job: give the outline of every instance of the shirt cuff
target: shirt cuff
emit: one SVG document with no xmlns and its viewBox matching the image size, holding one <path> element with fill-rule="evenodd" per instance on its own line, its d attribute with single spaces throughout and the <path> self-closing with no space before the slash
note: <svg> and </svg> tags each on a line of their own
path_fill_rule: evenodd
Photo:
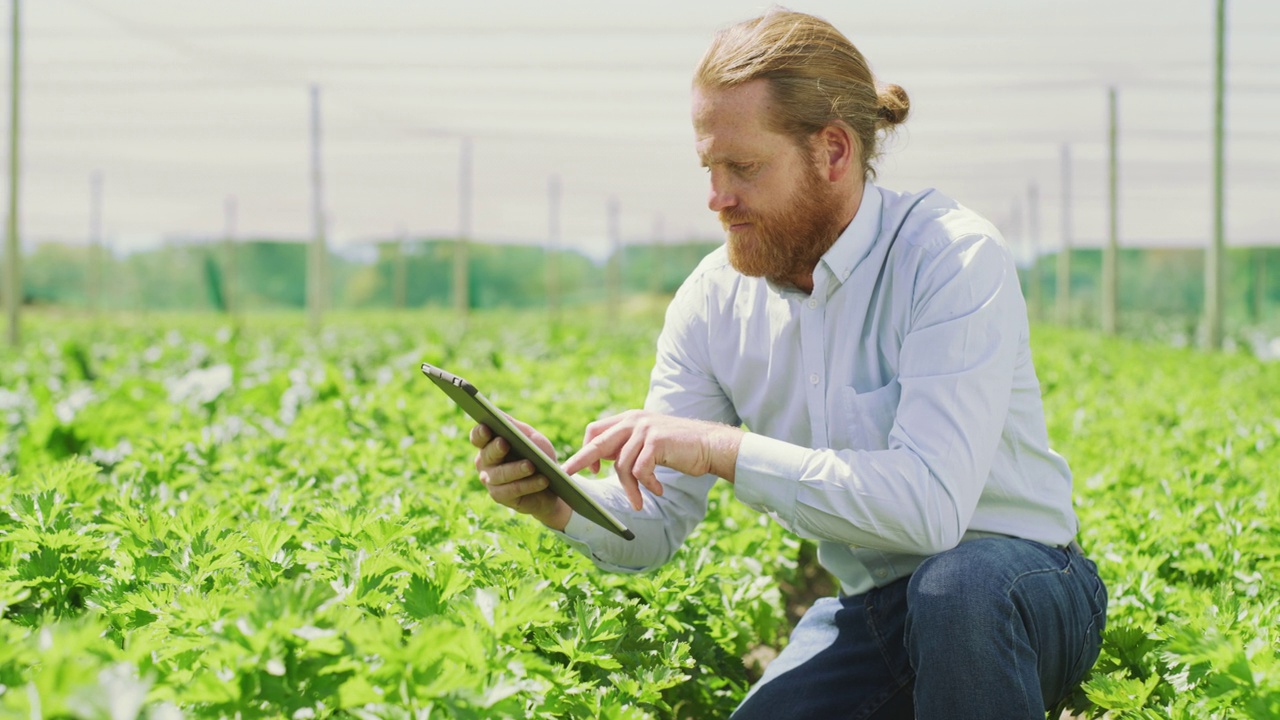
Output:
<svg viewBox="0 0 1280 720">
<path fill-rule="evenodd" d="M 607 543 L 616 538 L 612 533 L 574 511 L 562 532 L 549 527 L 548 530 L 589 559 L 599 568 L 608 572 L 631 573 L 642 572 L 645 568 L 618 565 L 602 559 L 592 548 L 607 548 Z"/>
<path fill-rule="evenodd" d="M 761 512 L 773 513 L 782 524 L 789 529 L 793 529 L 799 481 L 809 450 L 789 443 L 753 433 L 747 433 L 742 438 L 735 468 L 735 496 L 746 505 Z"/>
<path fill-rule="evenodd" d="M 588 556 L 592 555 L 590 548 L 593 542 L 597 542 L 601 539 L 596 531 L 606 532 L 596 524 L 588 520 L 576 512 L 572 512 L 563 532 L 548 528 L 555 534 L 572 546 Z"/>
</svg>

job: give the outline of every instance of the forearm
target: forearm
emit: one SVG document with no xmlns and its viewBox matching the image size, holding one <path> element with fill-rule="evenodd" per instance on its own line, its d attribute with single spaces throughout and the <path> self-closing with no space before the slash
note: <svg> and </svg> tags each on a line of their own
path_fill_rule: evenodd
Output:
<svg viewBox="0 0 1280 720">
<path fill-rule="evenodd" d="M 784 525 L 801 536 L 887 551 L 929 555 L 951 548 L 962 538 L 980 493 L 980 486 L 937 477 L 920 457 L 903 446 L 884 451 L 814 450 L 751 434 L 741 443 L 735 493 L 744 503 L 760 511 L 772 513 Z"/>
</svg>

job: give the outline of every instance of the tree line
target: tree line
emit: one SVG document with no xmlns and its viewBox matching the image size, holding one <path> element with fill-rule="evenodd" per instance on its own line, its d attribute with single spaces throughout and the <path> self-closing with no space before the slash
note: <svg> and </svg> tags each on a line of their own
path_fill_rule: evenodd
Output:
<svg viewBox="0 0 1280 720">
<path fill-rule="evenodd" d="M 168 243 L 162 247 L 119 255 L 103 254 L 96 274 L 90 247 L 43 242 L 23 260 L 23 298 L 28 305 L 111 310 L 264 310 L 300 309 L 306 306 L 306 243 L 255 238 L 234 243 Z M 453 261 L 456 241 L 448 238 L 377 242 L 363 258 L 330 252 L 326 265 L 327 306 L 338 309 L 451 306 Z M 602 263 L 574 250 L 549 251 L 539 246 L 472 242 L 468 242 L 469 302 L 474 309 L 545 306 L 551 294 L 548 283 L 554 261 L 558 301 L 567 305 L 603 300 L 611 258 Z M 716 247 L 716 242 L 691 241 L 658 245 L 627 245 L 622 249 L 620 275 L 624 293 L 672 294 L 701 258 Z M 95 277 L 101 277 L 101 291 L 95 292 Z"/>
<path fill-rule="evenodd" d="M 302 242 L 258 239 L 235 242 L 233 255 L 225 243 L 169 243 L 162 247 L 120 255 L 103 254 L 100 291 L 95 302 L 91 249 L 79 244 L 41 243 L 24 260 L 24 302 L 33 305 L 111 310 L 226 310 L 232 305 L 243 311 L 301 309 L 306 305 L 306 245 Z M 575 250 L 550 251 L 541 246 L 471 242 L 468 254 L 470 306 L 475 309 L 547 306 L 550 297 L 567 306 L 604 301 L 613 257 L 601 263 Z M 328 306 L 335 309 L 451 306 L 455 241 L 449 238 L 377 241 L 360 258 L 331 253 L 328 259 Z M 1203 248 L 1123 248 L 1119 252 L 1120 307 L 1123 312 L 1194 318 L 1200 314 L 1204 303 Z M 1227 315 L 1237 322 L 1259 322 L 1280 306 L 1280 247 L 1229 248 L 1226 260 Z M 619 275 L 624 294 L 671 294 L 715 243 L 702 240 L 656 245 L 623 245 Z M 1100 300 L 1102 253 L 1096 248 L 1072 250 L 1071 298 L 1073 324 L 1094 325 Z M 1047 254 L 1019 271 L 1033 316 L 1048 320 L 1056 293 L 1056 254 Z M 556 292 L 547 286 L 555 262 Z"/>
</svg>

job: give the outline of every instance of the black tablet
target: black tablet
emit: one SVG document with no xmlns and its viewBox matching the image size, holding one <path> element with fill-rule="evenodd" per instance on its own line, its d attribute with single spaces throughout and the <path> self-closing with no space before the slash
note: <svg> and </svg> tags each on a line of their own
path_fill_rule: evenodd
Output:
<svg viewBox="0 0 1280 720">
<path fill-rule="evenodd" d="M 548 478 L 551 490 L 562 499 L 578 514 L 627 540 L 634 540 L 634 534 L 590 496 L 550 458 L 511 423 L 503 412 L 499 410 L 474 386 L 464 379 L 424 362 L 420 369 L 429 378 L 475 421 L 488 427 L 497 435 L 506 439 L 510 447 L 508 459 L 519 458 L 531 461 L 539 473 Z"/>
</svg>

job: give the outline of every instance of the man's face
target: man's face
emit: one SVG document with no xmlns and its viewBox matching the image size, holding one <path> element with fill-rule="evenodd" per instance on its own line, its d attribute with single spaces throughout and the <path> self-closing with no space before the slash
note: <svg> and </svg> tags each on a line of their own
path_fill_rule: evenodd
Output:
<svg viewBox="0 0 1280 720">
<path fill-rule="evenodd" d="M 693 118 L 698 156 L 710 174 L 709 209 L 718 213 L 726 230 L 728 257 L 735 268 L 747 276 L 765 277 L 780 283 L 790 283 L 796 277 L 808 276 L 840 233 L 839 197 L 824 176 L 819 156 L 798 147 L 794 139 L 769 129 L 766 120 L 772 100 L 765 80 L 756 80 L 728 89 L 693 89 Z"/>
</svg>

